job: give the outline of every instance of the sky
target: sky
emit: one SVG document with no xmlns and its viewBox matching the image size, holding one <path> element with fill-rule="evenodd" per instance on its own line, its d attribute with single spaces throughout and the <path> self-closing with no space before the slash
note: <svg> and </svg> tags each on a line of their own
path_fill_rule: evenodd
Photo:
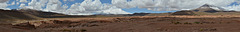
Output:
<svg viewBox="0 0 240 32">
<path fill-rule="evenodd" d="M 124 14 L 141 13 L 165 13 L 178 11 L 183 10 L 190 9 L 194 9 L 199 7 L 205 4 L 208 4 L 224 8 L 225 9 L 240 11 L 240 0 L 0 0 L 0 9 L 10 10 L 11 9 L 31 9 L 44 11 L 49 12 L 53 12 L 66 14 L 71 15 L 86 15 L 103 14 Z"/>
</svg>

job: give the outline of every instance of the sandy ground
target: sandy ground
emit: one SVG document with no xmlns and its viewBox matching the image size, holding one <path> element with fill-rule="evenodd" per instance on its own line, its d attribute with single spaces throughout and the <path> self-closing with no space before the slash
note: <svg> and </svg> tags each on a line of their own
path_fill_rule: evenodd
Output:
<svg viewBox="0 0 240 32">
<path fill-rule="evenodd" d="M 43 21 L 28 22 L 24 23 L 20 23 L 12 25 L 13 24 L 1 24 L 0 26 L 1 32 L 239 32 L 240 30 L 240 17 L 235 15 L 213 15 L 207 15 L 203 16 L 143 16 L 125 17 L 116 17 L 98 18 L 48 18 Z"/>
</svg>

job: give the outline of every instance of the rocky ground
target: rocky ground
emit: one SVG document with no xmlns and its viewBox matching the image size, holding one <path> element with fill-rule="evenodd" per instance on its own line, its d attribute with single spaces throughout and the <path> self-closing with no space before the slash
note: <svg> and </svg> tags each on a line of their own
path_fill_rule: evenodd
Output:
<svg viewBox="0 0 240 32">
<path fill-rule="evenodd" d="M 0 27 L 1 30 L 0 31 L 5 32 L 239 32 L 240 30 L 240 17 L 236 16 L 224 16 L 221 15 L 217 16 L 144 16 L 126 17 L 118 17 L 100 18 L 68 18 L 56 19 L 56 18 L 52 20 L 42 21 L 27 22 L 15 24 L 1 24 Z"/>
</svg>

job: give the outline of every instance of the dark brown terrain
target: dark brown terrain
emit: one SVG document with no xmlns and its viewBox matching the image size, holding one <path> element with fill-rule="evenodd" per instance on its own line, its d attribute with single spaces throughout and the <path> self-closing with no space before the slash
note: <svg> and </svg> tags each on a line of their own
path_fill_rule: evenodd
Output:
<svg viewBox="0 0 240 32">
<path fill-rule="evenodd" d="M 58 20 L 39 21 L 31 22 L 21 23 L 10 25 L 1 25 L 1 31 L 10 31 L 14 32 L 18 31 L 25 32 L 239 32 L 240 28 L 240 18 L 236 16 L 237 17 L 219 16 L 204 16 L 200 17 L 196 16 L 188 16 L 190 17 L 184 16 L 151 16 L 148 16 L 144 17 L 122 17 L 104 18 L 65 18 L 67 19 L 61 18 L 63 19 L 58 18 Z"/>
<path fill-rule="evenodd" d="M 0 9 L 0 20 L 1 22 L 0 23 L 11 23 L 12 21 L 19 20 L 33 20 L 39 18 L 34 16 L 33 16 L 29 14 L 24 13 L 19 11 L 5 10 Z"/>
</svg>

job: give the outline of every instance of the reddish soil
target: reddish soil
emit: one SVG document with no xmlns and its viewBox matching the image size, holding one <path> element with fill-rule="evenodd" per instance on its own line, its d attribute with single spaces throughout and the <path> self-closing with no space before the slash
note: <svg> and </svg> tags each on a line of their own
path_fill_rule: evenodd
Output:
<svg viewBox="0 0 240 32">
<path fill-rule="evenodd" d="M 56 20 L 42 21 L 36 22 L 32 22 L 20 23 L 15 25 L 7 24 L 1 24 L 0 27 L 1 30 L 0 31 L 7 32 L 239 32 L 240 30 L 240 18 L 238 17 L 198 17 L 194 16 L 184 17 L 180 16 L 176 17 L 149 17 L 145 16 L 147 17 L 124 17 L 106 18 L 88 18 L 84 19 L 76 18 L 69 18 Z"/>
</svg>

